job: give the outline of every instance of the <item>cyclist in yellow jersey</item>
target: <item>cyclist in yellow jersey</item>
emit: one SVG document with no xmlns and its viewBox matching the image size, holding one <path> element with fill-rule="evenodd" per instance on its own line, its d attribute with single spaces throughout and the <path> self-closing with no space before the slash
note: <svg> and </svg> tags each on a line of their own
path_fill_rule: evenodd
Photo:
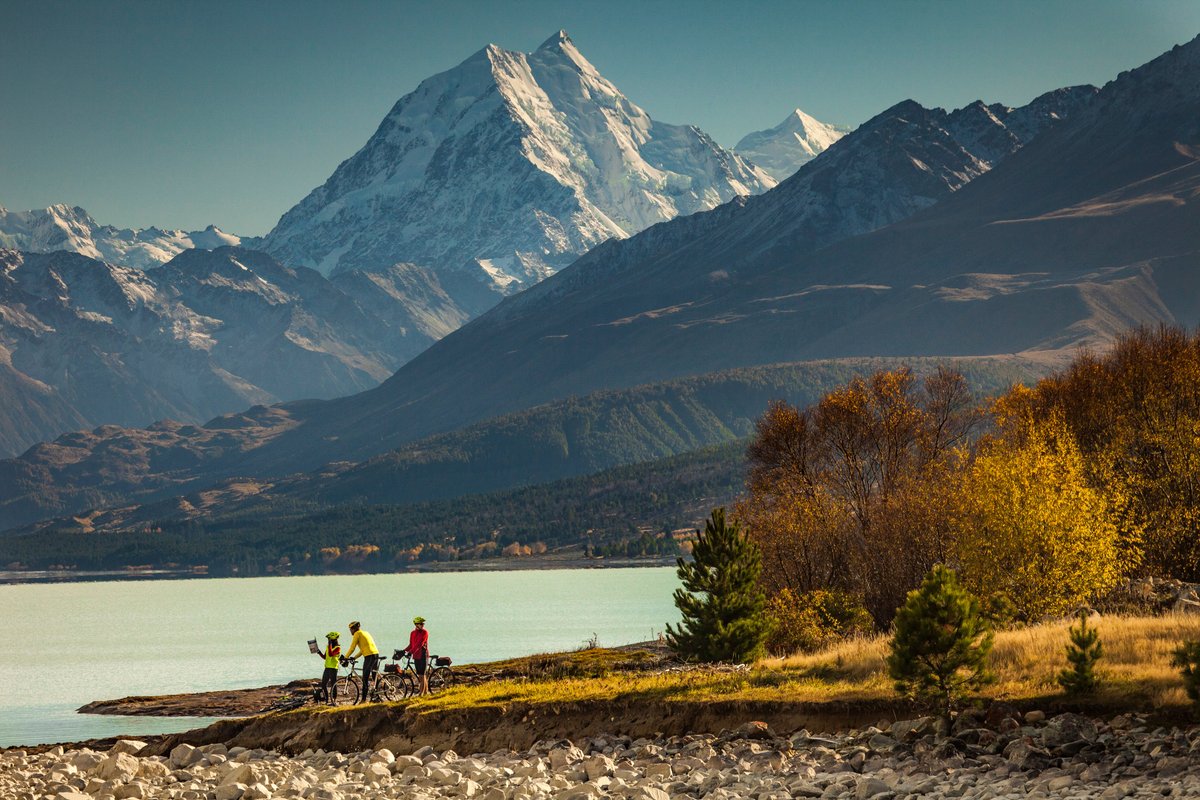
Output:
<svg viewBox="0 0 1200 800">
<path fill-rule="evenodd" d="M 367 631 L 361 630 L 359 621 L 352 621 L 348 626 L 350 631 L 353 635 L 345 658 L 354 657 L 356 649 L 363 657 L 363 681 L 359 703 L 366 702 L 373 677 L 378 668 L 379 652 L 371 635 Z"/>
</svg>

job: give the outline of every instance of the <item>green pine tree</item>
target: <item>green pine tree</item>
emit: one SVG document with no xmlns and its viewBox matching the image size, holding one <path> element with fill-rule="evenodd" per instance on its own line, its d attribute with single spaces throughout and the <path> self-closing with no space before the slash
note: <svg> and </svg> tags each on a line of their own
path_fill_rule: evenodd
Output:
<svg viewBox="0 0 1200 800">
<path fill-rule="evenodd" d="M 734 524 L 727 525 L 723 507 L 714 510 L 704 532 L 695 542 L 692 562 L 678 559 L 678 571 L 683 587 L 674 592 L 675 603 L 682 613 L 682 620 L 678 628 L 667 624 L 667 642 L 676 653 L 688 660 L 747 663 L 762 655 L 770 624 L 765 613 L 766 599 L 758 584 L 761 567 L 761 554 L 757 546 L 745 537 Z"/>
<path fill-rule="evenodd" d="M 948 720 L 954 707 L 968 691 L 975 690 L 995 680 L 984 664 L 994 641 L 989 621 L 981 614 L 979 600 L 961 586 L 954 571 L 943 565 L 936 565 L 925 578 L 921 586 L 908 594 L 905 604 L 898 610 L 887 665 L 897 691 L 940 708 Z"/>
<path fill-rule="evenodd" d="M 1075 695 L 1089 694 L 1099 687 L 1100 682 L 1095 670 L 1096 663 L 1103 655 L 1103 647 L 1098 638 L 1098 630 L 1088 627 L 1088 615 L 1086 609 L 1081 609 L 1078 614 L 1079 620 L 1078 626 L 1071 626 L 1069 630 L 1070 643 L 1066 647 L 1066 657 L 1071 666 L 1063 669 L 1058 676 L 1058 683 L 1068 694 Z"/>
<path fill-rule="evenodd" d="M 1184 682 L 1186 693 L 1196 707 L 1200 707 L 1200 641 L 1184 641 L 1174 654 L 1173 665 L 1180 669 Z"/>
</svg>

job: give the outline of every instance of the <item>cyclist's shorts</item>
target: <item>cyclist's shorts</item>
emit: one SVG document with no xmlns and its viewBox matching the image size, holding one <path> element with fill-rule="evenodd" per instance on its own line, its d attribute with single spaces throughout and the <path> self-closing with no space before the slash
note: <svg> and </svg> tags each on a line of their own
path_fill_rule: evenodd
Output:
<svg viewBox="0 0 1200 800">
<path fill-rule="evenodd" d="M 415 658 L 413 659 L 415 671 L 418 676 L 424 675 L 426 671 L 428 658 Z"/>
</svg>

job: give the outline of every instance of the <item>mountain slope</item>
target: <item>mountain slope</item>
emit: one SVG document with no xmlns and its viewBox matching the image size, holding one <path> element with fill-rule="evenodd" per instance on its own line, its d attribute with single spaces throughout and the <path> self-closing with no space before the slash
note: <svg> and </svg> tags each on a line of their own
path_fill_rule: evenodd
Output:
<svg viewBox="0 0 1200 800">
<path fill-rule="evenodd" d="M 739 199 L 714 210 L 657 225 L 628 240 L 603 243 L 564 272 L 515 298 L 435 346 L 375 391 L 327 403 L 292 404 L 276 411 L 288 424 L 271 424 L 250 437 L 251 445 L 223 449 L 217 464 L 202 458 L 182 481 L 213 480 L 230 475 L 280 475 L 338 460 L 359 461 L 429 435 L 574 394 L 646 383 L 742 365 L 792 361 L 807 354 L 802 342 L 787 332 L 753 348 L 724 333 L 745 317 L 744 311 L 723 316 L 722 309 L 763 265 L 902 219 L 944 198 L 989 168 L 989 163 L 967 151 L 950 132 L 953 115 L 908 101 L 888 110 L 843 139 L 767 195 Z M 717 322 L 688 327 L 688 335 L 700 335 L 699 342 L 669 346 L 679 315 L 710 314 Z M 1095 92 L 1089 86 L 1050 95 L 1065 113 Z M 193 451 L 188 436 L 174 445 L 160 432 L 149 432 L 157 450 Z M 138 437 L 137 432 L 116 432 L 88 438 L 82 451 L 105 447 L 108 438 Z M 1049 114 L 1028 115 L 1049 122 Z M 827 299 L 837 291 L 816 294 Z"/>
<path fill-rule="evenodd" d="M 569 395 L 655 381 L 731 367 L 822 357 L 785 329 L 791 311 L 774 314 L 771 293 L 747 298 L 748 308 L 732 305 L 760 271 L 843 239 L 902 220 L 946 198 L 989 170 L 990 163 L 968 151 L 953 135 L 959 115 L 905 101 L 875 117 L 767 194 L 737 199 L 715 210 L 659 224 L 628 240 L 603 243 L 556 276 L 512 298 L 421 355 L 376 390 L 296 412 L 333 447 L 317 446 L 299 430 L 253 456 L 246 467 L 273 471 L 274 454 L 284 452 L 314 467 L 331 456 L 360 458 L 414 438 Z M 822 284 L 812 289 L 800 287 L 827 327 L 845 312 L 837 298 L 846 291 Z M 1046 96 L 1065 110 L 1083 105 L 1095 89 L 1083 87 Z M 766 319 L 785 330 L 748 341 L 731 332 L 759 326 Z"/>
<path fill-rule="evenodd" d="M 282 218 L 265 239 L 264 248 L 287 263 L 306 265 L 327 274 L 353 268 L 381 269 L 398 262 L 418 263 L 439 272 L 465 271 L 503 295 L 537 282 L 602 240 L 625 237 L 657 222 L 715 206 L 733 197 L 764 191 L 775 183 L 768 175 L 719 147 L 697 128 L 655 122 L 597 72 L 562 31 L 528 55 L 489 45 L 453 69 L 430 78 L 396 104 L 364 147 Z"/>
<path fill-rule="evenodd" d="M 765 170 L 778 181 L 782 181 L 794 174 L 801 166 L 829 148 L 836 141 L 849 132 L 850 128 L 822 123 L 798 108 L 778 125 L 772 128 L 747 134 L 735 145 L 734 150 Z"/>
<path fill-rule="evenodd" d="M 42 209 L 18 212 L 0 208 L 0 248 L 42 253 L 64 250 L 125 267 L 145 269 L 163 264 L 185 250 L 196 248 L 209 250 L 224 246 L 241 246 L 242 237 L 226 233 L 211 225 L 203 231 L 186 232 L 178 230 L 116 228 L 110 225 L 100 225 L 82 208 L 59 204 Z"/>
<path fill-rule="evenodd" d="M 122 267 L 64 251 L 39 254 L 0 250 L 0 396 L 6 401 L 0 415 L 0 451 L 12 454 L 65 431 L 100 424 L 137 425 L 165 418 L 196 422 L 252 404 L 308 397 L 332 397 L 372 387 L 435 340 L 462 324 L 471 313 L 455 305 L 428 270 L 401 264 L 368 276 L 349 271 L 331 282 L 312 270 L 286 268 L 263 253 L 232 248 L 185 250 L 163 266 L 147 270 Z"/>
<path fill-rule="evenodd" d="M 284 409 L 259 407 L 200 426 L 165 424 L 134 430 L 107 428 L 70 434 L 31 449 L 19 458 L 0 462 L 0 486 L 10 487 L 0 502 L 0 530 L 59 514 L 105 509 L 86 514 L 88 528 L 122 530 L 167 518 L 191 518 L 271 507 L 322 507 L 345 503 L 391 503 L 421 501 L 526 485 L 681 453 L 746 436 L 771 399 L 782 399 L 803 406 L 853 377 L 906 364 L 920 372 L 932 371 L 941 361 L 856 359 L 749 368 L 566 399 L 413 442 L 361 463 L 330 463 L 315 471 L 265 479 L 253 479 L 241 472 L 239 455 L 270 444 L 297 424 Z M 1039 376 L 1037 365 L 1011 358 L 967 360 L 954 364 L 981 395 Z"/>
</svg>

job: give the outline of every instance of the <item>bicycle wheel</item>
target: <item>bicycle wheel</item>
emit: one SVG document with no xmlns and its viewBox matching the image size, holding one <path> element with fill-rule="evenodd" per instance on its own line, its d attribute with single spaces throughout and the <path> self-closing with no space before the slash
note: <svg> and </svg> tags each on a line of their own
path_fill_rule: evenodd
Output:
<svg viewBox="0 0 1200 800">
<path fill-rule="evenodd" d="M 447 667 L 438 667 L 430 670 L 428 677 L 429 693 L 434 693 L 449 688 L 453 682 L 453 678 L 451 670 Z"/>
<path fill-rule="evenodd" d="M 340 676 L 335 684 L 335 693 L 334 704 L 339 706 L 344 705 L 353 705 L 359 698 L 361 689 L 358 680 L 352 676 Z"/>
<path fill-rule="evenodd" d="M 376 692 L 381 700 L 389 702 L 403 698 L 403 689 L 398 675 L 394 673 L 384 673 L 380 675 L 376 685 Z"/>
<path fill-rule="evenodd" d="M 412 673 L 406 671 L 396 675 L 397 681 L 397 694 L 396 699 L 406 699 L 415 696 L 418 692 L 418 685 Z"/>
</svg>

